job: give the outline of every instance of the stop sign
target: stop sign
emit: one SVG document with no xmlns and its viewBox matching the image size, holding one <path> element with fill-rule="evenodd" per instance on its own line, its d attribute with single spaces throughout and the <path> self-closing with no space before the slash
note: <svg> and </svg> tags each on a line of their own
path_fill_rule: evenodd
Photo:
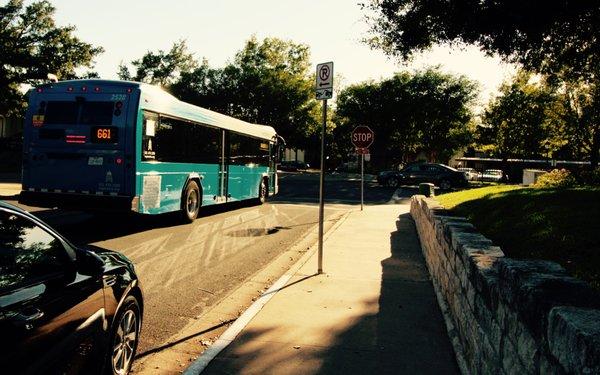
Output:
<svg viewBox="0 0 600 375">
<path fill-rule="evenodd" d="M 358 126 L 351 132 L 351 138 L 353 145 L 357 148 L 367 148 L 373 143 L 374 137 L 374 132 L 367 126 Z"/>
</svg>

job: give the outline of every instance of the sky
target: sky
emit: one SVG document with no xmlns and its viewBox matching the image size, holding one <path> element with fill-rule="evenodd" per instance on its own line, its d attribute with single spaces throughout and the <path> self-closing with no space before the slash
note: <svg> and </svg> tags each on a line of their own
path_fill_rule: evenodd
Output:
<svg viewBox="0 0 600 375">
<path fill-rule="evenodd" d="M 260 39 L 267 37 L 276 37 L 306 44 L 310 47 L 313 65 L 321 62 L 334 61 L 334 75 L 342 77 L 342 87 L 367 80 L 378 80 L 389 77 L 396 71 L 420 69 L 429 66 L 440 65 L 443 71 L 462 74 L 481 83 L 480 106 L 495 93 L 501 82 L 514 72 L 514 67 L 501 62 L 499 58 L 485 57 L 475 46 L 458 51 L 447 47 L 436 47 L 430 52 L 417 56 L 411 64 L 403 65 L 387 57 L 380 51 L 371 49 L 360 41 L 368 35 L 368 26 L 364 20 L 364 12 L 357 4 L 360 0 L 223 0 L 219 1 L 191 0 L 114 0 L 92 1 L 70 0 L 49 0 L 56 8 L 56 20 L 58 25 L 72 25 L 77 28 L 75 35 L 87 42 L 104 48 L 105 52 L 96 59 L 96 70 L 102 78 L 116 78 L 117 67 L 121 61 L 129 62 L 140 57 L 148 51 L 168 50 L 176 40 L 185 39 L 190 50 L 199 59 L 206 58 L 212 67 L 221 67 L 239 51 L 252 34 Z"/>
</svg>

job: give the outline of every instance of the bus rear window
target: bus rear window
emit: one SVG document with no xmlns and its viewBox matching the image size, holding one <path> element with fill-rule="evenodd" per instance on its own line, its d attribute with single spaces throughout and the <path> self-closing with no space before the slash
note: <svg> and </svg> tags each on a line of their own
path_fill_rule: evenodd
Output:
<svg viewBox="0 0 600 375">
<path fill-rule="evenodd" d="M 74 101 L 51 101 L 46 104 L 45 113 L 44 124 L 76 124 L 77 120 L 78 112 L 78 103 Z"/>
<path fill-rule="evenodd" d="M 75 124 L 90 125 L 112 125 L 114 103 L 109 101 L 50 101 L 46 104 L 44 124 L 58 124 L 71 125 Z"/>
<path fill-rule="evenodd" d="M 113 102 L 83 102 L 80 123 L 87 125 L 111 125 L 113 116 Z"/>
</svg>

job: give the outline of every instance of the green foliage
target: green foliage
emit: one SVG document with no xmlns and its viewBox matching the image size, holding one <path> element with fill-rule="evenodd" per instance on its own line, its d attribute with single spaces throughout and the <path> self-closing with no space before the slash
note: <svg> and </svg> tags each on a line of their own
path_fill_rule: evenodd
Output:
<svg viewBox="0 0 600 375">
<path fill-rule="evenodd" d="M 527 1 L 413 0 L 372 0 L 364 6 L 369 11 L 372 36 L 367 42 L 373 47 L 382 49 L 389 54 L 406 59 L 437 44 L 465 44 L 476 45 L 490 55 L 497 54 L 506 60 L 521 64 L 525 69 L 546 75 L 551 80 L 571 86 L 575 83 L 588 92 L 589 106 L 578 99 L 580 90 L 571 91 L 572 87 L 567 87 L 563 121 L 556 124 L 556 131 L 545 138 L 546 145 L 540 148 L 539 139 L 534 139 L 533 153 L 542 154 L 554 150 L 572 154 L 576 158 L 589 158 L 593 167 L 597 166 L 600 159 L 600 119 L 594 108 L 600 108 L 600 96 L 596 94 L 600 69 L 600 8 L 595 0 L 570 1 L 566 0 L 547 1 L 543 3 Z M 494 126 L 513 129 L 496 138 L 498 148 L 511 152 L 527 151 L 522 146 L 535 129 L 530 127 L 525 134 L 519 134 L 514 123 L 517 118 L 506 118 L 506 125 L 501 125 L 503 119 L 496 117 Z M 526 118 L 529 125 L 541 122 L 533 118 Z M 527 117 L 535 117 L 541 114 L 539 110 Z M 590 117 L 586 107 L 595 112 Z M 496 103 L 513 107 L 517 104 Z"/>
<path fill-rule="evenodd" d="M 507 256 L 514 258 L 537 259 L 544 259 L 558 262 L 574 275 L 588 281 L 595 287 L 600 289 L 600 248 L 599 223 L 596 218 L 600 217 L 600 188 L 556 189 L 521 188 L 514 186 L 504 191 L 496 191 L 497 187 L 482 188 L 441 195 L 435 198 L 455 214 L 466 217 L 480 232 L 500 246 Z"/>
<path fill-rule="evenodd" d="M 398 73 L 391 78 L 380 82 L 368 82 L 351 86 L 345 89 L 338 95 L 335 119 L 336 126 L 334 137 L 343 156 L 351 152 L 353 147 L 350 141 L 350 133 L 356 125 L 368 125 L 375 133 L 375 143 L 371 146 L 372 163 L 381 166 L 387 166 L 410 160 L 422 151 L 432 160 L 446 162 L 454 152 L 470 143 L 472 130 L 472 112 L 471 108 L 477 92 L 477 85 L 464 77 L 442 73 L 435 67 L 415 73 L 404 72 Z"/>
<path fill-rule="evenodd" d="M 94 57 L 103 51 L 101 47 L 95 47 L 78 39 L 72 34 L 75 30 L 74 26 L 58 27 L 53 20 L 55 9 L 48 1 L 38 1 L 25 6 L 23 0 L 10 0 L 6 5 L 0 6 L 0 65 L 0 114 L 8 116 L 13 115 L 21 115 L 26 105 L 25 100 L 20 90 L 20 86 L 24 84 L 37 84 L 46 80 L 49 73 L 56 74 L 59 79 L 68 79 L 76 77 L 76 69 L 80 67 L 91 67 Z"/>
<path fill-rule="evenodd" d="M 597 169 L 581 171 L 581 173 L 577 176 L 580 181 L 581 184 L 585 185 L 596 186 L 600 186 L 600 168 L 595 168 Z"/>
<path fill-rule="evenodd" d="M 575 178 L 568 170 L 564 169 L 555 169 L 547 173 L 546 173 L 539 177 L 533 187 L 540 188 L 566 188 L 575 186 L 577 182 Z"/>
<path fill-rule="evenodd" d="M 597 107 L 600 102 L 600 92 L 599 83 L 595 81 L 589 82 L 582 80 L 569 80 L 563 79 L 556 88 L 557 98 L 551 115 L 556 123 L 552 139 L 561 146 L 557 153 L 559 157 L 580 160 L 590 160 L 593 167 L 596 167 L 600 156 L 600 114 Z"/>
<path fill-rule="evenodd" d="M 260 41 L 253 37 L 248 40 L 243 49 L 236 53 L 234 60 L 221 69 L 211 68 L 205 60 L 190 71 L 184 71 L 179 78 L 170 88 L 173 93 L 183 100 L 251 122 L 274 126 L 279 134 L 284 137 L 289 147 L 306 148 L 314 148 L 316 143 L 310 141 L 317 131 L 319 122 L 319 107 L 313 93 L 314 77 L 311 71 L 309 50 L 308 46 L 275 38 L 266 38 Z"/>
<path fill-rule="evenodd" d="M 188 52 L 187 46 L 184 40 L 174 43 L 168 52 L 160 50 L 156 53 L 149 51 L 139 59 L 135 60 L 131 63 L 135 69 L 135 75 L 130 73 L 127 65 L 121 63 L 118 68 L 118 75 L 121 80 L 131 80 L 164 86 L 166 87 L 176 81 L 180 74 L 189 72 L 196 68 L 197 64 L 192 54 Z"/>
<path fill-rule="evenodd" d="M 549 141 L 551 129 L 554 125 L 549 116 L 554 99 L 553 93 L 543 82 L 536 84 L 530 83 L 532 77 L 530 73 L 521 71 L 509 82 L 505 82 L 500 89 L 500 95 L 489 103 L 482 117 L 482 126 L 478 130 L 478 143 L 484 145 L 491 145 L 493 155 L 505 158 L 513 157 L 522 158 L 537 158 L 550 156 L 558 146 Z"/>
<path fill-rule="evenodd" d="M 309 148 L 315 145 L 309 141 L 318 127 L 319 109 L 313 93 L 314 76 L 310 73 L 309 46 L 275 38 L 266 38 L 260 41 L 253 37 L 246 42 L 242 49 L 236 53 L 234 59 L 223 68 L 212 68 L 205 59 L 199 62 L 188 51 L 184 40 L 174 44 L 170 51 L 147 52 L 143 57 L 132 62 L 136 70 L 133 76 L 125 64 L 118 66 L 118 74 L 121 79 L 141 81 L 161 85 L 181 100 L 250 122 L 273 126 L 286 141 L 289 147 Z"/>
<path fill-rule="evenodd" d="M 527 1 L 481 1 L 459 0 L 446 1 L 432 0 L 371 0 L 365 7 L 373 14 L 369 19 L 373 35 L 369 41 L 372 46 L 383 49 L 390 54 L 408 58 L 415 52 L 426 50 L 435 44 L 450 43 L 463 43 L 477 45 L 490 54 L 498 54 L 509 60 L 521 63 L 527 68 L 546 73 L 558 73 L 568 66 L 570 72 L 576 75 L 594 76 L 600 66 L 600 56 L 597 52 L 600 46 L 600 26 L 599 22 L 600 8 L 595 0 L 572 1 L 564 0 L 548 1 L 543 3 Z"/>
<path fill-rule="evenodd" d="M 600 117 L 596 105 L 600 98 L 597 84 L 575 81 L 557 80 L 558 76 L 552 77 L 545 76 L 536 83 L 532 83 L 532 74 L 522 70 L 512 79 L 501 86 L 499 96 L 489 102 L 482 118 L 482 126 L 478 127 L 476 135 L 476 147 L 480 150 L 485 150 L 491 155 L 506 158 L 548 158 L 568 160 L 590 160 L 595 167 L 599 157 L 600 141 Z"/>
</svg>

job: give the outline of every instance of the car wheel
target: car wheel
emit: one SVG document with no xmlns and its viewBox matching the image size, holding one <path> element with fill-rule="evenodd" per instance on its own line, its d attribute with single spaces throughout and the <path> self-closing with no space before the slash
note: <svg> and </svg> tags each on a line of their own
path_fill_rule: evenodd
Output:
<svg viewBox="0 0 600 375">
<path fill-rule="evenodd" d="M 441 180 L 440 184 L 440 188 L 444 190 L 449 190 L 452 186 L 452 185 L 449 180 L 443 179 L 445 180 Z"/>
<path fill-rule="evenodd" d="M 268 188 L 267 184 L 266 179 L 262 178 L 261 181 L 259 188 L 259 194 L 258 199 L 261 205 L 267 201 L 268 193 Z"/>
<path fill-rule="evenodd" d="M 390 187 L 397 188 L 399 185 L 399 179 L 396 177 L 390 177 L 387 181 L 387 186 Z"/>
<path fill-rule="evenodd" d="M 106 373 L 114 375 L 125 375 L 129 373 L 135 354 L 139 340 L 139 336 L 141 324 L 141 315 L 139 303 L 134 296 L 128 296 L 124 301 L 116 317 L 110 336 L 110 345 L 108 356 L 108 364 Z"/>
</svg>

